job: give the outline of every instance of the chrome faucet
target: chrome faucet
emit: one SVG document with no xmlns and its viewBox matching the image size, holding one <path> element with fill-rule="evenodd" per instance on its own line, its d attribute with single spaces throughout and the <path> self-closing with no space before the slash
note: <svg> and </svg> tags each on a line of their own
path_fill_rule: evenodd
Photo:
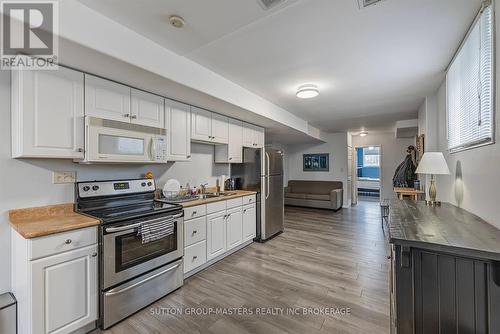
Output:
<svg viewBox="0 0 500 334">
<path fill-rule="evenodd" d="M 206 192 L 206 188 L 208 185 L 208 183 L 205 183 L 200 185 L 201 190 L 201 194 L 205 194 Z"/>
</svg>

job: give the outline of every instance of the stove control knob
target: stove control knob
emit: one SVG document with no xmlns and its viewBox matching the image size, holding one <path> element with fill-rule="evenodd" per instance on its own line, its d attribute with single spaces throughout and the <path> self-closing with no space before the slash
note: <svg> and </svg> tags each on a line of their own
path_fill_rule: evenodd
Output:
<svg viewBox="0 0 500 334">
<path fill-rule="evenodd" d="M 95 191 L 99 190 L 99 186 L 95 185 L 93 187 L 92 185 L 92 190 Z"/>
<path fill-rule="evenodd" d="M 143 181 L 141 184 L 142 187 L 145 187 L 146 185 L 145 181 L 144 183 Z"/>
<path fill-rule="evenodd" d="M 148 182 L 147 184 L 148 186 L 152 186 L 152 182 Z"/>
<path fill-rule="evenodd" d="M 84 189 L 82 190 L 86 192 L 90 190 L 90 187 L 88 186 L 84 186 L 83 188 Z"/>
</svg>

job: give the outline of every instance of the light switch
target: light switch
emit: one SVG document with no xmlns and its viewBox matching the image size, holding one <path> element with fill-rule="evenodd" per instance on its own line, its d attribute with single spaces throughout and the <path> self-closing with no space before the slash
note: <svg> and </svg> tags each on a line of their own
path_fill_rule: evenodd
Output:
<svg viewBox="0 0 500 334">
<path fill-rule="evenodd" d="M 68 172 L 53 172 L 53 184 L 62 184 L 75 183 L 76 181 L 76 172 L 72 171 Z"/>
</svg>

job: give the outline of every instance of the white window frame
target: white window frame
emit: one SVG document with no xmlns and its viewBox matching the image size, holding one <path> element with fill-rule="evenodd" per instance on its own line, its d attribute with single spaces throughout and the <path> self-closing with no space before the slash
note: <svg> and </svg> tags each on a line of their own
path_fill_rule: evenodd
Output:
<svg viewBox="0 0 500 334">
<path fill-rule="evenodd" d="M 483 142 L 466 144 L 460 147 L 454 148 L 447 148 L 450 154 L 490 145 L 495 144 L 496 140 L 496 14 L 495 2 L 490 0 L 485 0 L 465 36 L 447 68 L 448 71 L 465 44 L 479 19 L 480 19 L 485 8 L 491 5 L 492 13 L 492 56 L 491 58 L 492 62 L 491 66 L 492 70 L 492 85 L 491 89 L 492 99 L 492 111 L 491 116 L 492 138 Z M 446 131 L 447 147 L 449 142 L 449 122 L 448 99 L 448 90 L 447 77 L 445 77 L 445 115 Z"/>
</svg>

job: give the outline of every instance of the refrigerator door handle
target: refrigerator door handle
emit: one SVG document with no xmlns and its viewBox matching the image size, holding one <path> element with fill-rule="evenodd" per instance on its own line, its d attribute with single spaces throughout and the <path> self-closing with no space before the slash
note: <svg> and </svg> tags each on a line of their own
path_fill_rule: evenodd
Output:
<svg viewBox="0 0 500 334">
<path fill-rule="evenodd" d="M 268 153 L 266 151 L 265 153 L 267 162 L 266 165 L 267 165 L 266 172 L 267 183 L 266 186 L 266 193 L 265 197 L 266 201 L 269 197 L 270 195 L 270 157 Z"/>
</svg>

